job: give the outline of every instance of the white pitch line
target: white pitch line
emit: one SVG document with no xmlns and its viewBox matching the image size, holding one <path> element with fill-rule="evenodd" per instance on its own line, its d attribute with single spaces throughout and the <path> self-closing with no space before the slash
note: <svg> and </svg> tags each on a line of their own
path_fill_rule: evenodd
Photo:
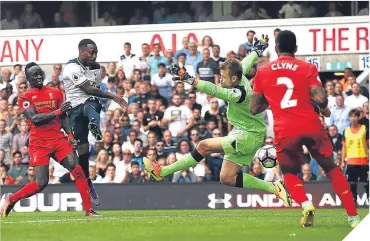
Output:
<svg viewBox="0 0 370 241">
<path fill-rule="evenodd" d="M 66 217 L 62 219 L 51 219 L 31 220 L 9 221 L 2 221 L 0 224 L 9 224 L 42 223 L 58 223 L 76 221 L 88 221 L 86 222 L 95 221 L 118 220 L 142 219 L 160 219 L 189 218 L 193 218 L 216 217 L 230 217 L 239 218 L 237 217 L 257 218 L 261 216 L 257 214 L 250 215 L 250 213 L 238 214 L 234 213 L 214 214 L 207 213 L 209 214 L 188 214 L 181 215 L 183 214 L 169 215 L 160 215 L 138 216 L 134 216 L 130 215 L 124 216 L 108 216 L 77 218 L 72 218 Z M 295 217 L 295 214 L 286 214 L 282 215 L 270 215 L 276 217 L 280 217 L 284 216 Z M 323 214 L 325 215 L 320 215 L 320 217 L 328 217 L 331 215 L 327 215 Z M 5 220 L 2 217 L 1 220 Z"/>
<path fill-rule="evenodd" d="M 88 221 L 113 220 L 146 219 L 154 218 L 155 219 L 181 218 L 190 217 L 196 218 L 201 217 L 207 217 L 205 216 L 212 217 L 242 217 L 247 215 L 229 214 L 195 214 L 193 215 L 158 215 L 152 216 L 154 215 L 146 216 L 129 216 L 111 217 L 107 216 L 86 218 L 70 218 L 66 217 L 65 219 L 54 219 L 36 220 L 32 220 L 10 221 L 4 221 L 0 223 L 5 224 L 10 224 L 31 223 L 58 223 L 62 222 L 79 221 Z M 4 218 L 1 219 L 4 220 Z"/>
<path fill-rule="evenodd" d="M 90 218 L 86 217 L 87 218 L 75 218 L 57 219 L 38 220 L 17 221 L 5 221 L 1 223 L 4 224 L 10 224 L 27 223 L 56 223 L 61 222 L 80 221 L 91 221 L 110 220 L 122 220 L 125 218 L 123 217 L 94 217 Z"/>
</svg>

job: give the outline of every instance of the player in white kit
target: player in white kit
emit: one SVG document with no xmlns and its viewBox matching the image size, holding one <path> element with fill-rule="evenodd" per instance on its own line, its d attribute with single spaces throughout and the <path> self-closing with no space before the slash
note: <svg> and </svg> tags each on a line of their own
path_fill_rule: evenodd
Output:
<svg viewBox="0 0 370 241">
<path fill-rule="evenodd" d="M 100 128 L 100 117 L 101 105 L 98 97 L 111 99 L 119 104 L 123 108 L 127 107 L 126 101 L 121 97 L 111 93 L 100 90 L 99 88 L 101 81 L 100 65 L 96 61 L 98 50 L 95 42 L 90 39 L 82 39 L 78 45 L 79 53 L 79 57 L 69 61 L 63 69 L 63 80 L 65 88 L 66 97 L 66 101 L 71 102 L 72 106 L 72 110 L 68 114 L 70 123 L 72 127 L 72 134 L 77 141 L 79 158 L 80 164 L 87 178 L 90 189 L 90 194 L 92 201 L 95 205 L 99 205 L 100 201 L 92 182 L 89 177 L 89 147 L 88 136 L 89 130 L 99 142 L 102 138 L 102 134 Z"/>
</svg>

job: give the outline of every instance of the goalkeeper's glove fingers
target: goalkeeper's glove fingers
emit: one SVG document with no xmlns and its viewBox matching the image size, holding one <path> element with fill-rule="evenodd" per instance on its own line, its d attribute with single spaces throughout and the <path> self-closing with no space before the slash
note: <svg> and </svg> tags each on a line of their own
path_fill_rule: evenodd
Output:
<svg viewBox="0 0 370 241">
<path fill-rule="evenodd" d="M 195 80 L 196 79 L 192 76 L 188 75 L 188 78 L 183 81 L 187 83 L 189 83 L 187 84 L 193 85 Z"/>
<path fill-rule="evenodd" d="M 173 64 L 170 68 L 170 73 L 174 75 L 178 75 L 178 74 L 180 70 L 179 66 L 177 64 Z"/>
<path fill-rule="evenodd" d="M 254 47 L 262 48 L 266 48 L 268 47 L 268 43 L 269 39 L 268 35 L 266 35 L 262 34 L 262 36 L 259 40 L 256 36 L 254 39 L 255 43 L 254 41 Z"/>
<path fill-rule="evenodd" d="M 260 57 L 264 56 L 263 55 L 264 50 L 268 47 L 268 39 L 269 41 L 268 35 L 265 35 L 263 34 L 261 39 L 256 38 L 256 37 L 254 38 L 255 42 L 252 51 L 255 51 L 258 55 Z"/>
<path fill-rule="evenodd" d="M 186 73 L 182 75 L 182 77 L 178 76 L 174 76 L 172 79 L 174 80 L 172 81 L 181 81 L 189 84 L 192 85 L 194 84 L 195 78 L 191 76 L 186 72 L 184 72 Z"/>
<path fill-rule="evenodd" d="M 181 76 L 182 74 L 182 73 L 186 72 L 186 70 L 184 66 L 180 63 L 181 64 L 173 64 L 170 68 L 170 73 L 174 75 L 178 75 Z"/>
</svg>

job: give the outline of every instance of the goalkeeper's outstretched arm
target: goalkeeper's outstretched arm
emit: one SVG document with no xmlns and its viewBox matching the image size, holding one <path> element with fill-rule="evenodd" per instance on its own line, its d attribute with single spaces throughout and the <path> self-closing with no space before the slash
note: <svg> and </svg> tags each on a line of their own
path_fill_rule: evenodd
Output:
<svg viewBox="0 0 370 241">
<path fill-rule="evenodd" d="M 207 94 L 223 100 L 235 103 L 242 103 L 246 98 L 247 93 L 246 92 L 244 88 L 240 88 L 228 89 L 220 87 L 210 82 L 197 79 L 196 78 L 194 84 L 197 88 L 197 89 Z M 243 74 L 244 75 L 248 74 L 251 69 L 257 60 L 258 58 L 258 54 L 254 51 L 252 51 L 248 56 L 244 58 L 241 62 Z M 245 78 L 244 76 L 241 78 Z"/>
<path fill-rule="evenodd" d="M 240 87 L 229 89 L 218 86 L 208 81 L 201 80 L 197 79 L 195 79 L 194 84 L 198 90 L 214 97 L 230 102 L 236 103 L 240 103 L 244 102 L 247 93 L 246 92 L 244 88 Z"/>
<path fill-rule="evenodd" d="M 258 58 L 258 54 L 254 51 L 252 51 L 249 55 L 244 58 L 241 62 L 243 73 L 245 76 L 249 73 L 251 69 L 256 62 Z"/>
</svg>

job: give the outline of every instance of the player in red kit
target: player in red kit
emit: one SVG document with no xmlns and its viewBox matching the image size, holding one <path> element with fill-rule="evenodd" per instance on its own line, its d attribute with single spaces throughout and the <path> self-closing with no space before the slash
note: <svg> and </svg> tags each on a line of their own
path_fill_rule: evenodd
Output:
<svg viewBox="0 0 370 241">
<path fill-rule="evenodd" d="M 97 216 L 98 214 L 92 210 L 89 192 L 89 187 L 82 169 L 77 163 L 77 158 L 73 151 L 72 144 L 74 141 L 70 135 L 68 138 L 61 132 L 61 126 L 70 134 L 70 128 L 65 117 L 65 113 L 72 108 L 69 102 L 64 103 L 64 98 L 63 94 L 59 89 L 45 86 L 43 86 L 44 77 L 44 73 L 38 65 L 32 62 L 26 65 L 25 70 L 26 77 L 31 86 L 31 89 L 20 95 L 18 99 L 18 103 L 30 126 L 29 150 L 30 156 L 30 166 L 35 167 L 36 176 L 36 180 L 26 185 L 14 194 L 9 193 L 4 195 L 0 212 L 2 217 L 6 217 L 18 201 L 31 196 L 42 191 L 48 185 L 49 169 L 49 161 L 51 156 L 59 162 L 68 170 L 69 170 L 75 179 L 75 183 L 80 193 L 87 216 Z"/>
<path fill-rule="evenodd" d="M 312 104 L 312 100 L 318 105 L 320 113 L 325 116 L 330 116 L 330 111 L 327 107 L 328 100 L 319 77 L 319 73 L 314 65 L 295 58 L 296 47 L 296 37 L 292 31 L 281 31 L 275 41 L 275 50 L 280 58 L 260 67 L 254 79 L 254 92 L 251 98 L 250 107 L 253 114 L 260 113 L 270 106 L 273 114 L 274 122 L 275 144 L 280 167 L 284 175 L 284 182 L 293 199 L 302 206 L 303 210 L 300 224 L 304 227 L 312 227 L 315 208 L 306 195 L 302 182 L 297 175 L 300 171 L 301 166 L 304 162 L 302 145 L 306 146 L 313 157 L 323 169 L 331 183 L 335 192 L 341 200 L 347 212 L 349 225 L 353 228 L 359 224 L 360 220 L 349 184 L 339 169 L 334 163 L 332 146 L 326 130 L 322 126 Z"/>
</svg>

